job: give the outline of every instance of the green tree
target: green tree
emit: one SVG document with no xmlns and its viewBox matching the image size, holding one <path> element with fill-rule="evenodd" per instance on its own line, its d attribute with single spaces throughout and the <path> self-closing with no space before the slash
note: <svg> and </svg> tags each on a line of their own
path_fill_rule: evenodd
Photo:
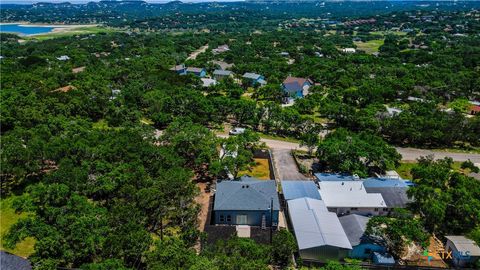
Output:
<svg viewBox="0 0 480 270">
<path fill-rule="evenodd" d="M 401 157 L 394 148 L 390 146 L 379 137 L 365 132 L 356 133 L 350 132 L 344 129 L 338 129 L 328 135 L 320 143 L 317 150 L 317 154 L 320 163 L 325 169 L 337 172 L 345 172 L 358 175 L 362 177 L 366 177 L 373 172 L 383 172 L 388 169 L 392 169 L 396 167 Z"/>
<path fill-rule="evenodd" d="M 282 229 L 276 233 L 273 238 L 272 243 L 272 259 L 275 264 L 282 266 L 287 266 L 291 264 L 293 256 L 293 253 L 297 250 L 297 246 L 296 241 L 292 234 L 288 230 Z"/>
</svg>

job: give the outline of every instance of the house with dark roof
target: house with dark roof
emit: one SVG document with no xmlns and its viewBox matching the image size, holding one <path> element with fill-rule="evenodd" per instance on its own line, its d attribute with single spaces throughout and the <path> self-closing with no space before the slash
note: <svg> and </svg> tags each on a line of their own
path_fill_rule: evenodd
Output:
<svg viewBox="0 0 480 270">
<path fill-rule="evenodd" d="M 189 67 L 186 69 L 186 73 L 188 74 L 192 74 L 194 75 L 202 78 L 206 76 L 206 70 L 205 68 Z"/>
<path fill-rule="evenodd" d="M 216 80 L 220 80 L 233 76 L 233 72 L 228 70 L 224 70 L 218 69 L 213 71 L 213 76 Z"/>
<path fill-rule="evenodd" d="M 283 81 L 282 86 L 283 91 L 284 91 L 287 98 L 302 98 L 308 94 L 309 87 L 310 88 L 313 84 L 313 82 L 306 78 L 292 77 L 289 76 Z"/>
<path fill-rule="evenodd" d="M 271 180 L 260 180 L 250 177 L 242 177 L 237 180 L 225 180 L 217 182 L 213 208 L 214 216 L 214 223 L 218 225 L 243 225 L 267 227 L 277 227 L 280 207 L 277 191 L 276 182 Z"/>
<path fill-rule="evenodd" d="M 365 233 L 367 226 L 368 222 L 371 218 L 355 214 L 343 216 L 338 218 L 342 226 L 344 231 L 348 238 L 352 247 L 349 253 L 349 258 L 362 259 L 368 259 L 372 258 L 374 252 L 384 253 L 386 250 L 385 244 L 383 240 L 379 238 L 371 236 L 367 236 Z"/>
<path fill-rule="evenodd" d="M 0 269 L 3 270 L 30 270 L 33 268 L 28 260 L 13 254 L 4 251 L 0 251 Z"/>
<path fill-rule="evenodd" d="M 261 86 L 266 85 L 267 81 L 266 83 L 264 76 L 260 75 L 261 74 L 251 73 L 248 72 L 243 74 L 242 78 L 246 81 L 251 82 L 249 83 L 253 86 L 259 85 Z"/>
</svg>

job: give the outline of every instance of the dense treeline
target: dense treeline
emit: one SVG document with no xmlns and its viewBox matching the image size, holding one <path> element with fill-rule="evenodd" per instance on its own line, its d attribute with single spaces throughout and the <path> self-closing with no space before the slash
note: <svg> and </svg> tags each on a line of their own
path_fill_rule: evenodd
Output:
<svg viewBox="0 0 480 270">
<path fill-rule="evenodd" d="M 275 15 L 283 6 L 278 5 L 274 12 L 256 11 L 265 15 L 265 24 L 252 26 L 259 20 L 250 14 L 220 10 L 218 14 L 191 13 L 136 20 L 111 19 L 110 23 L 131 28 L 124 33 L 84 35 L 20 43 L 15 35 L 1 33 L 1 172 L 2 196 L 17 194 L 15 209 L 26 214 L 6 235 L 6 243 L 11 246 L 29 236 L 36 238 L 35 253 L 30 257 L 36 268 L 79 267 L 88 269 L 121 268 L 171 269 L 182 268 L 254 269 L 265 268 L 270 264 L 288 265 L 294 244 L 290 235 L 282 233 L 277 240 L 290 245 L 258 246 L 251 242 L 237 239 L 205 249 L 198 257 L 192 248 L 201 237 L 196 228 L 198 207 L 194 200 L 198 192 L 194 180 L 213 178 L 227 168 L 234 175 L 252 160 L 251 150 L 258 147 L 258 135 L 249 132 L 234 139 L 218 139 L 213 131 L 227 123 L 247 127 L 258 132 L 300 139 L 311 150 L 316 148 L 323 168 L 334 171 L 347 171 L 364 176 L 397 166 L 400 157 L 390 144 L 428 147 L 479 146 L 480 116 L 465 117 L 468 100 L 479 100 L 480 64 L 479 37 L 467 33 L 479 33 L 478 22 L 465 12 L 453 13 L 437 27 L 427 21 L 410 23 L 415 31 L 404 35 L 373 33 L 386 30 L 388 17 L 395 26 L 401 21 L 389 15 L 379 16 L 376 23 L 357 28 L 335 23 L 312 23 Z M 206 67 L 209 73 L 218 67 L 212 59 L 232 64 L 237 78 L 219 82 L 216 86 L 205 88 L 199 78 L 191 75 L 180 76 L 169 70 L 173 65 L 185 62 L 190 66 Z M 310 78 L 314 83 L 309 95 L 290 106 L 282 106 L 283 94 L 279 84 L 289 75 Z M 471 208 L 466 217 L 457 216 L 443 227 L 429 229 L 443 233 L 478 231 L 477 208 Z M 477 190 L 465 191 L 468 181 L 461 176 L 448 173 L 437 188 L 457 185 L 461 192 L 455 193 L 451 189 L 440 195 L 452 202 L 465 193 L 468 198 L 477 196 Z M 360 50 L 354 54 L 341 53 L 340 48 L 357 47 L 356 38 L 363 40 L 382 39 L 377 56 Z M 240 85 L 237 77 L 245 72 L 256 72 L 265 76 L 268 83 L 265 87 Z M 439 213 L 429 213 L 418 204 L 414 210 L 432 220 L 439 214 L 443 221 L 454 209 L 441 203 Z M 449 21 L 463 25 L 465 37 L 442 31 Z M 220 145 L 230 150 L 241 146 L 237 159 L 218 157 Z M 14 19 L 28 11 L 27 7 L 0 11 Z M 154 31 L 177 24 L 173 19 L 183 20 L 173 35 Z M 418 168 L 414 179 L 435 179 L 426 173 L 431 169 Z M 208 49 L 196 58 L 186 61 L 189 54 L 208 43 Z M 212 49 L 227 43 L 231 50 L 222 54 L 213 54 Z M 32 16 L 32 22 L 51 11 L 40 7 Z M 411 239 L 424 240 L 422 232 L 412 231 Z M 50 18 L 55 21 L 70 14 L 58 12 Z M 318 135 L 323 128 L 330 133 L 321 142 Z M 392 116 L 386 111 L 387 106 L 402 111 Z M 386 221 L 407 229 L 409 225 L 401 221 Z M 419 185 L 416 196 L 430 192 Z M 431 206 L 431 198 L 427 196 L 422 202 Z M 460 222 L 472 222 L 472 226 L 462 227 Z M 328 8 L 344 9 L 329 2 Z M 426 11 L 435 18 L 445 15 Z M 395 13 L 409 21 L 407 13 Z M 242 20 L 223 20 L 231 15 Z M 413 102 L 409 96 L 422 100 Z M 244 259 L 231 260 L 238 255 Z"/>
</svg>

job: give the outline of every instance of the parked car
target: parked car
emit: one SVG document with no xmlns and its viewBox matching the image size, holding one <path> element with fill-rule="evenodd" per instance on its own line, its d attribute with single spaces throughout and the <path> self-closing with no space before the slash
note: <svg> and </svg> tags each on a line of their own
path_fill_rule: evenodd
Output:
<svg viewBox="0 0 480 270">
<path fill-rule="evenodd" d="M 241 128 L 237 127 L 235 128 L 234 128 L 231 130 L 230 130 L 229 134 L 232 135 L 238 135 L 244 133 L 246 129 L 245 128 Z"/>
</svg>

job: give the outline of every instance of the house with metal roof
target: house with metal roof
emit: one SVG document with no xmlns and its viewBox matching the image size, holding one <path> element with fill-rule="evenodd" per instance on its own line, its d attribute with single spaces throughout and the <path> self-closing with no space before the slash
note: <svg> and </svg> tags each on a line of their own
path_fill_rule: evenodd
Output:
<svg viewBox="0 0 480 270">
<path fill-rule="evenodd" d="M 338 218 L 350 242 L 352 249 L 349 253 L 349 258 L 364 259 L 368 259 L 372 258 L 374 252 L 378 252 L 382 253 L 386 252 L 385 244 L 383 240 L 377 237 L 365 235 L 365 233 L 369 219 L 371 218 L 360 215 L 353 214 L 344 216 Z"/>
<path fill-rule="evenodd" d="M 347 237 L 337 216 L 335 213 L 329 212 L 323 201 L 309 198 L 300 198 L 288 201 L 288 213 L 298 245 L 300 258 L 305 261 L 316 261 L 325 262 L 329 260 L 339 260 L 347 257 L 349 252 L 352 248 L 350 242 Z"/>
<path fill-rule="evenodd" d="M 251 73 L 248 72 L 243 74 L 242 78 L 247 81 L 251 81 L 250 82 L 252 86 L 259 85 L 261 86 L 266 85 L 267 81 L 266 83 L 264 76 L 260 75 L 261 74 Z"/>
<path fill-rule="evenodd" d="M 285 200 L 287 201 L 292 199 L 305 198 L 303 197 L 314 199 L 321 200 L 317 185 L 312 181 L 297 181 L 293 180 L 291 181 L 285 180 L 281 182 L 282 192 Z"/>
<path fill-rule="evenodd" d="M 33 268 L 28 260 L 13 254 L 4 251 L 0 251 L 0 268 L 3 270 L 30 270 Z"/>
<path fill-rule="evenodd" d="M 474 241 L 463 236 L 445 236 L 447 240 L 445 247 L 446 252 L 451 252 L 452 258 L 452 262 L 456 267 L 460 267 L 473 266 L 480 258 L 480 248 L 478 244 Z"/>
<path fill-rule="evenodd" d="M 323 182 L 324 181 L 351 181 L 360 180 L 360 178 L 358 177 L 347 174 L 335 173 L 315 173 L 314 175 L 318 180 L 319 181 Z"/>
<path fill-rule="evenodd" d="M 205 68 L 189 67 L 186 69 L 186 73 L 188 74 L 192 74 L 194 75 L 202 78 L 206 76 L 206 70 Z"/>
<path fill-rule="evenodd" d="M 175 72 L 180 75 L 184 75 L 188 74 L 186 72 L 186 68 L 184 64 L 179 64 L 181 65 L 177 65 L 169 69 L 172 71 L 176 71 Z"/>
<path fill-rule="evenodd" d="M 233 74 L 233 72 L 228 70 L 224 70 L 219 69 L 215 70 L 214 69 L 213 75 L 216 80 L 221 80 L 232 76 Z"/>
<path fill-rule="evenodd" d="M 338 214 L 339 215 L 355 214 L 366 215 L 386 215 L 390 210 L 385 201 L 380 193 L 367 193 L 362 181 L 324 181 L 319 183 L 319 190 L 320 196 L 329 210 Z"/>
<path fill-rule="evenodd" d="M 272 180 L 259 180 L 252 177 L 242 177 L 237 180 L 229 180 L 219 181 L 216 186 L 216 191 L 214 199 L 214 208 L 213 206 L 215 224 L 220 225 L 243 225 L 267 227 L 271 226 L 276 227 L 278 223 L 278 219 L 280 207 L 276 186 L 276 182 Z"/>
<path fill-rule="evenodd" d="M 289 76 L 283 81 L 282 86 L 283 91 L 284 91 L 287 98 L 302 98 L 308 94 L 309 89 L 313 83 L 309 79 L 296 77 L 291 77 Z"/>
</svg>

